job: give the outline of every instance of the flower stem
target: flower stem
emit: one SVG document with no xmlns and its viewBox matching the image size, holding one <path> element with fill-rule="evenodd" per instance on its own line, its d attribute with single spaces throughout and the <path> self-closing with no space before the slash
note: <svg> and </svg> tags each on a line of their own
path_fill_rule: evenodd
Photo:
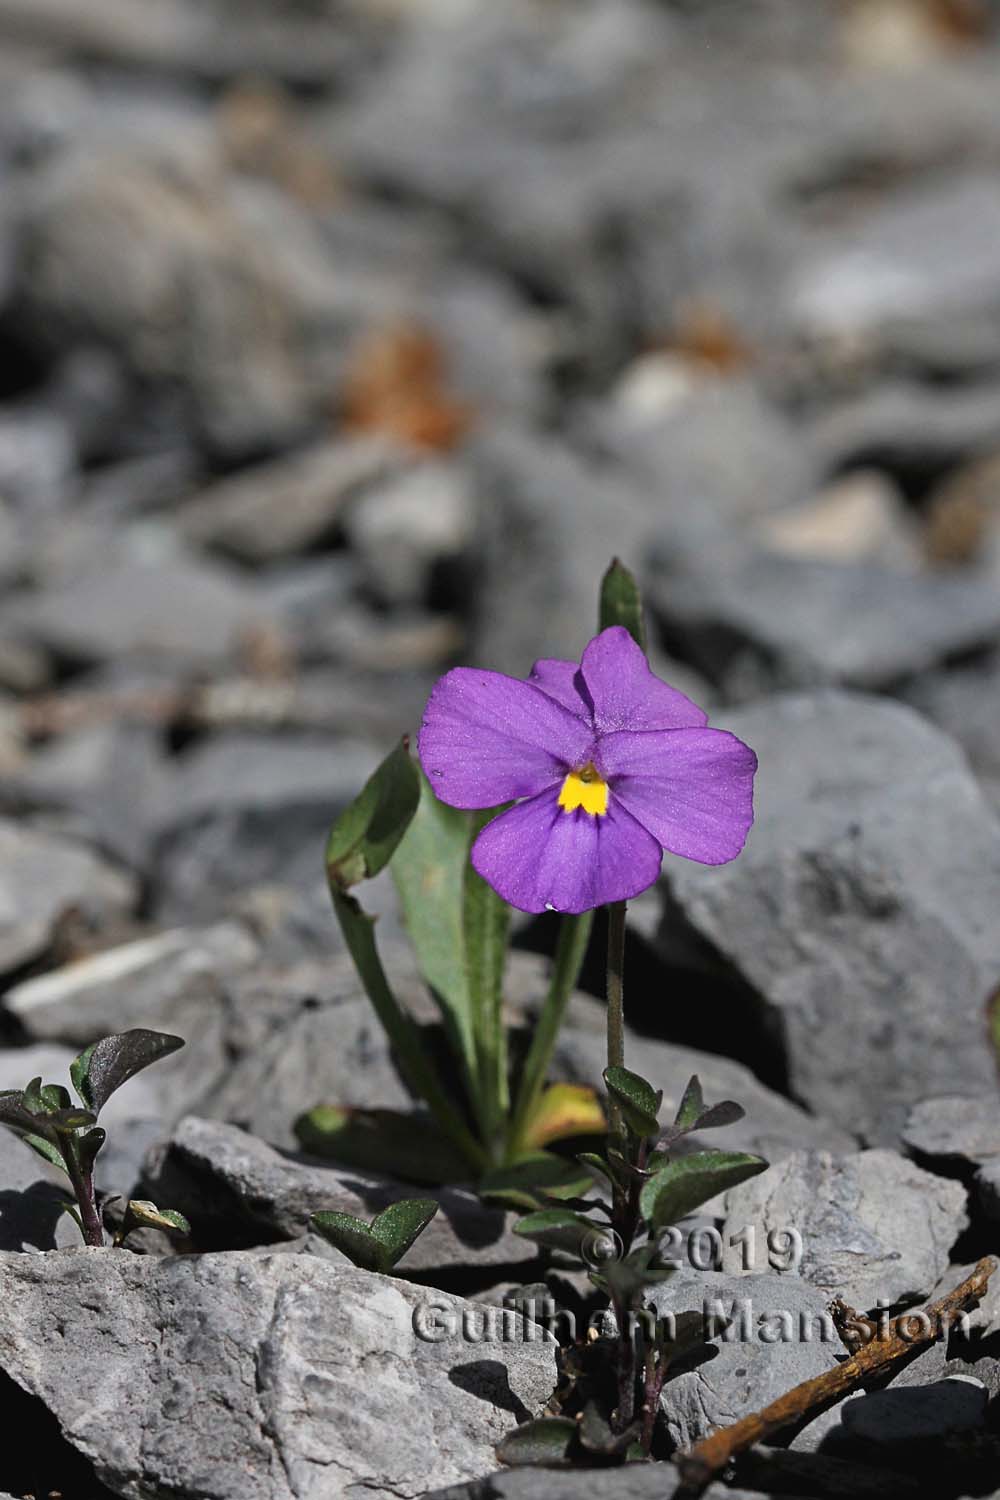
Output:
<svg viewBox="0 0 1000 1500">
<path fill-rule="evenodd" d="M 592 911 L 578 915 L 562 917 L 557 941 L 553 972 L 547 996 L 538 1018 L 523 1070 L 521 1083 L 508 1135 L 509 1155 L 515 1155 L 523 1146 L 523 1136 L 542 1092 L 550 1060 L 569 998 L 576 984 L 586 951 L 592 926 Z"/>
<path fill-rule="evenodd" d="M 627 903 L 623 901 L 608 905 L 607 1008 L 607 1067 L 624 1067 L 624 958 Z M 621 1108 L 612 1097 L 609 1101 L 609 1133 L 612 1144 L 624 1150 L 624 1122 Z"/>
</svg>

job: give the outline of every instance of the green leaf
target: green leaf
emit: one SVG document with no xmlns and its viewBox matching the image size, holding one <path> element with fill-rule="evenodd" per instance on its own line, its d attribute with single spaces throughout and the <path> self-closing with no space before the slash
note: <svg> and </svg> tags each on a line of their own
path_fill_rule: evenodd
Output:
<svg viewBox="0 0 1000 1500">
<path fill-rule="evenodd" d="M 175 1036 L 140 1028 L 104 1037 L 79 1056 L 71 1066 L 71 1078 L 82 1100 L 97 1115 L 115 1091 L 140 1071 L 184 1046 L 183 1040 Z"/>
<path fill-rule="evenodd" d="M 568 1462 L 577 1437 L 577 1423 L 571 1419 L 563 1417 L 545 1417 L 528 1421 L 509 1432 L 496 1447 L 496 1456 L 501 1463 L 512 1467 L 529 1465 L 534 1466 L 556 1465 Z"/>
<path fill-rule="evenodd" d="M 643 651 L 647 649 L 641 594 L 634 576 L 616 557 L 605 574 L 601 584 L 599 612 L 599 629 L 603 630 L 612 626 L 624 626 Z"/>
<path fill-rule="evenodd" d="M 370 1271 L 387 1272 L 390 1267 L 389 1253 L 385 1245 L 378 1240 L 364 1222 L 349 1214 L 331 1211 L 325 1211 L 311 1215 L 310 1224 L 320 1235 L 349 1258 L 356 1266 Z"/>
<path fill-rule="evenodd" d="M 49 1113 L 42 1089 L 41 1076 L 31 1079 L 21 1095 L 21 1108 L 32 1116 L 39 1116 Z"/>
<path fill-rule="evenodd" d="M 319 1105 L 301 1116 L 294 1124 L 295 1134 L 304 1151 L 354 1168 L 382 1173 L 421 1183 L 436 1184 L 469 1181 L 470 1163 L 429 1116 L 385 1110 L 352 1110 L 329 1105 Z"/>
<path fill-rule="evenodd" d="M 169 1209 L 163 1210 L 159 1209 L 156 1204 L 148 1200 L 128 1200 L 122 1232 L 122 1237 L 136 1227 L 151 1227 L 173 1234 L 191 1235 L 191 1228 L 189 1221 L 178 1211 Z"/>
<path fill-rule="evenodd" d="M 93 1168 L 94 1160 L 106 1141 L 106 1131 L 98 1125 L 77 1139 L 76 1145 L 84 1171 L 90 1172 Z"/>
<path fill-rule="evenodd" d="M 68 1109 L 73 1105 L 69 1092 L 65 1087 L 55 1084 L 42 1085 L 40 1092 L 44 1107 L 47 1112 L 52 1113 Z"/>
<path fill-rule="evenodd" d="M 657 1115 L 662 1098 L 662 1090 L 657 1091 L 642 1077 L 622 1067 L 609 1067 L 604 1072 L 604 1077 L 609 1093 L 620 1103 L 627 1125 L 641 1138 L 655 1136 L 659 1129 Z"/>
<path fill-rule="evenodd" d="M 28 1146 L 49 1163 L 67 1173 L 66 1163 L 61 1152 L 55 1144 L 41 1136 L 29 1133 L 23 1133 L 21 1138 Z"/>
<path fill-rule="evenodd" d="M 79 1097 L 85 1105 L 89 1104 L 89 1097 L 86 1092 L 86 1082 L 92 1056 L 97 1045 L 96 1041 L 89 1046 L 70 1063 L 69 1070 L 71 1082 Z"/>
<path fill-rule="evenodd" d="M 479 1060 L 471 992 L 465 928 L 466 873 L 473 830 L 473 816 L 438 801 L 426 777 L 420 772 L 419 804 L 392 862 L 391 873 L 402 903 L 405 922 L 421 972 L 440 1007 L 451 1046 L 461 1061 L 471 1097 L 477 1097 Z"/>
<path fill-rule="evenodd" d="M 575 1163 L 545 1150 L 531 1153 L 513 1162 L 490 1171 L 481 1178 L 476 1188 L 482 1197 L 496 1197 L 535 1204 L 539 1191 L 554 1194 L 582 1192 L 591 1185 L 592 1180 L 589 1173 L 581 1171 Z"/>
<path fill-rule="evenodd" d="M 638 1424 L 633 1424 L 619 1435 L 614 1432 L 595 1400 L 589 1400 L 584 1407 L 578 1427 L 580 1444 L 589 1453 L 609 1458 L 623 1454 L 638 1437 Z"/>
<path fill-rule="evenodd" d="M 514 1232 L 548 1248 L 564 1250 L 579 1257 L 584 1240 L 606 1234 L 602 1227 L 589 1218 L 577 1212 L 562 1208 L 546 1208 L 522 1217 L 514 1225 Z"/>
<path fill-rule="evenodd" d="M 479 1111 L 487 1140 L 497 1135 L 509 1111 L 507 1039 L 502 1010 L 503 983 L 512 908 L 479 876 L 466 855 L 464 870 L 462 925 L 468 998 L 476 1055 L 477 1097 L 481 1103 Z M 493 809 L 474 817 L 472 836 L 493 817 Z"/>
<path fill-rule="evenodd" d="M 398 1201 L 390 1205 L 372 1220 L 370 1228 L 372 1236 L 386 1249 L 390 1268 L 398 1262 L 438 1212 L 439 1205 L 436 1201 L 427 1199 L 407 1199 Z"/>
<path fill-rule="evenodd" d="M 416 811 L 419 795 L 419 777 L 405 739 L 382 761 L 357 797 L 336 821 L 328 837 L 325 855 L 327 874 L 332 890 L 345 891 L 356 884 L 379 873 L 390 860 Z"/>
<path fill-rule="evenodd" d="M 675 1124 L 685 1131 L 693 1129 L 696 1121 L 703 1112 L 705 1108 L 702 1090 L 698 1076 L 693 1074 L 686 1088 L 675 1117 Z"/>
<path fill-rule="evenodd" d="M 762 1158 L 744 1153 L 697 1152 L 672 1161 L 657 1171 L 643 1186 L 640 1193 L 640 1212 L 656 1232 L 674 1224 L 714 1196 L 765 1170 L 769 1164 Z"/>
</svg>

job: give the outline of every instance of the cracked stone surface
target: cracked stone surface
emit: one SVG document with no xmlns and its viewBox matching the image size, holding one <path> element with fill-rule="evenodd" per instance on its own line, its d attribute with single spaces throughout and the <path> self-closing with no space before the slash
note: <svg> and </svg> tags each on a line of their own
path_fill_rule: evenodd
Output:
<svg viewBox="0 0 1000 1500">
<path fill-rule="evenodd" d="M 485 1475 L 495 1468 L 494 1445 L 515 1423 L 539 1412 L 555 1384 L 554 1346 L 508 1314 L 509 1339 L 475 1343 L 462 1340 L 462 1317 L 475 1329 L 503 1333 L 497 1312 L 488 1326 L 478 1305 L 434 1292 L 434 1313 L 425 1313 L 426 1289 L 309 1257 L 224 1254 L 164 1259 L 82 1248 L 43 1256 L 0 1256 L 0 1368 L 53 1411 L 67 1440 L 91 1461 L 100 1480 L 125 1500 L 154 1500 L 165 1493 L 194 1500 L 357 1500 L 374 1494 L 413 1500 L 428 1490 Z M 415 1315 L 445 1330 L 439 1342 L 422 1340 L 413 1329 Z"/>
<path fill-rule="evenodd" d="M 770 1263 L 784 1281 L 798 1277 L 831 1297 L 836 1294 L 861 1311 L 929 1294 L 948 1266 L 950 1249 L 968 1223 L 965 1189 L 959 1183 L 938 1177 L 889 1150 L 877 1149 L 843 1157 L 826 1152 L 798 1152 L 727 1193 L 723 1243 L 752 1226 L 757 1255 L 767 1264 L 770 1244 L 784 1250 L 791 1230 L 801 1236 L 801 1262 L 785 1271 L 784 1256 L 771 1254 Z M 744 1254 L 738 1247 L 728 1265 Z"/>
<path fill-rule="evenodd" d="M 936 1170 L 971 1182 L 973 1203 L 987 1220 L 1000 1221 L 1000 1105 L 995 1094 L 970 1095 L 964 1094 L 924 1100 L 914 1107 L 907 1119 L 903 1134 L 903 1142 L 917 1160 L 929 1164 Z"/>
</svg>

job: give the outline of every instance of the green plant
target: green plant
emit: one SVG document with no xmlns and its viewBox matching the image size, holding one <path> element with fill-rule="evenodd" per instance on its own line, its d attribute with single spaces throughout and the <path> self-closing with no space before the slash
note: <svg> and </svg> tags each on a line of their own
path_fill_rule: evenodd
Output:
<svg viewBox="0 0 1000 1500">
<path fill-rule="evenodd" d="M 87 1245 L 104 1246 L 105 1236 L 94 1183 L 94 1163 L 106 1140 L 106 1130 L 97 1123 L 99 1115 L 113 1093 L 137 1073 L 185 1045 L 178 1037 L 143 1029 L 106 1036 L 83 1051 L 70 1066 L 70 1080 L 81 1104 L 74 1104 L 70 1091 L 60 1084 L 43 1084 L 40 1077 L 31 1080 L 24 1090 L 0 1091 L 0 1121 L 40 1155 L 67 1175 L 76 1201 L 67 1202 L 67 1209 L 77 1221 Z M 131 1229 L 147 1224 L 175 1233 L 189 1234 L 187 1220 L 173 1210 L 161 1210 L 143 1200 L 130 1200 L 114 1242 L 119 1245 Z"/>
</svg>

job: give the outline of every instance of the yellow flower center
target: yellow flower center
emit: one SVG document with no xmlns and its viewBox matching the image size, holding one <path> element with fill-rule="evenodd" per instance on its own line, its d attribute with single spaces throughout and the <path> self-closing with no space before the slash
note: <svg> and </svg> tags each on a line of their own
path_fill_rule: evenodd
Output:
<svg viewBox="0 0 1000 1500">
<path fill-rule="evenodd" d="M 568 813 L 582 807 L 585 812 L 592 815 L 601 816 L 606 815 L 608 802 L 608 787 L 591 762 L 579 769 L 572 771 L 566 776 L 557 803 Z"/>
</svg>

